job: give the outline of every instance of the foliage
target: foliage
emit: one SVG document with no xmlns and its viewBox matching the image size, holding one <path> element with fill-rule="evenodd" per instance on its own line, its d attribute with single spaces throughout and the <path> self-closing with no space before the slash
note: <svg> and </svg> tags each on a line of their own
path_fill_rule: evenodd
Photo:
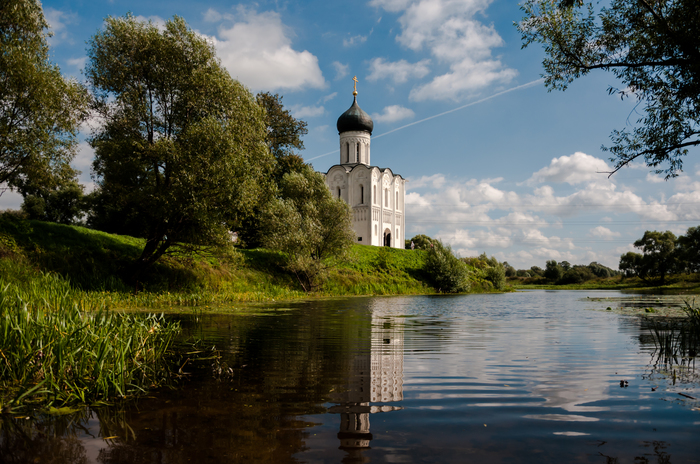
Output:
<svg viewBox="0 0 700 464">
<path fill-rule="evenodd" d="M 325 276 L 328 266 L 327 259 L 344 257 L 354 240 L 354 233 L 351 227 L 351 212 L 349 206 L 341 199 L 333 197 L 327 187 L 323 176 L 306 165 L 301 173 L 286 173 L 279 184 L 279 198 L 273 200 L 261 220 L 261 231 L 263 235 L 263 242 L 269 249 L 282 251 L 287 256 L 285 267 L 296 276 L 304 291 L 312 291 L 317 289 Z"/>
<path fill-rule="evenodd" d="M 642 238 L 634 242 L 634 246 L 641 249 L 643 253 L 640 265 L 637 271 L 637 275 L 643 278 L 652 277 L 659 277 L 662 286 L 664 284 L 666 275 L 672 272 L 675 266 L 675 252 L 676 237 L 672 232 L 668 231 L 662 233 L 657 231 L 645 231 Z"/>
<path fill-rule="evenodd" d="M 79 221 L 84 211 L 83 186 L 77 182 L 73 181 L 60 186 L 56 189 L 43 189 L 31 195 L 25 195 L 21 209 L 27 214 L 28 218 L 38 220 L 61 223 L 62 224 L 72 224 Z"/>
<path fill-rule="evenodd" d="M 98 186 L 89 220 L 92 225 L 103 230 L 145 238 L 145 245 L 136 263 L 137 272 L 149 266 L 172 247 L 180 251 L 230 244 L 229 230 L 233 230 L 271 194 L 269 176 L 274 162 L 265 145 L 264 113 L 251 94 L 224 69 L 217 58 L 212 44 L 189 28 L 183 19 L 177 17 L 166 22 L 162 31 L 154 24 L 139 21 L 131 15 L 120 18 L 108 17 L 102 30 L 98 31 L 89 42 L 87 67 L 85 73 L 96 99 L 96 108 L 105 122 L 89 141 L 97 153 L 93 166 Z"/>
<path fill-rule="evenodd" d="M 574 80 L 596 69 L 612 72 L 621 83 L 621 89 L 609 88 L 609 94 L 617 93 L 621 98 L 632 97 L 638 100 L 644 111 L 633 130 L 614 130 L 611 136 L 613 144 L 609 149 L 615 166 L 613 173 L 637 158 L 643 158 L 648 166 L 672 178 L 682 170 L 683 157 L 688 153 L 688 147 L 700 145 L 700 4 L 695 0 L 612 0 L 603 4 L 573 0 L 527 0 L 521 7 L 527 16 L 516 26 L 522 34 L 524 47 L 536 42 L 544 45 L 546 56 L 543 62 L 545 83 L 549 89 L 565 90 Z"/>
<path fill-rule="evenodd" d="M 428 236 L 423 234 L 415 235 L 411 240 L 406 240 L 406 244 L 405 249 L 411 249 L 410 245 L 412 241 L 415 249 L 423 250 L 427 250 L 431 248 L 438 240 L 433 239 Z"/>
<path fill-rule="evenodd" d="M 50 62 L 47 39 L 49 35 L 40 2 L 34 0 L 4 0 L 0 4 L 0 182 L 22 191 L 27 184 L 54 188 L 74 178 L 76 173 L 69 164 L 75 154 L 78 125 L 85 118 L 89 95 L 77 81 L 63 79 L 58 67 Z"/>
<path fill-rule="evenodd" d="M 432 242 L 433 246 L 428 249 L 425 261 L 424 270 L 433 285 L 439 292 L 446 293 L 457 293 L 469 291 L 470 287 L 469 273 L 466 264 L 454 255 L 449 245 L 443 245 L 441 241 L 437 240 Z"/>
<path fill-rule="evenodd" d="M 301 137 L 307 134 L 306 122 L 294 118 L 289 111 L 283 107 L 281 95 L 276 94 L 272 95 L 268 92 L 259 92 L 256 97 L 257 104 L 265 110 L 265 119 L 266 133 L 265 142 L 276 161 L 273 169 L 272 178 L 277 187 L 285 174 L 295 172 L 300 173 L 304 171 L 306 164 L 296 152 L 305 149 Z M 265 202 L 261 202 L 254 212 L 245 219 L 237 230 L 241 242 L 247 247 L 258 247 L 262 245 L 262 238 L 260 234 L 260 217 L 263 209 L 267 206 Z"/>
<path fill-rule="evenodd" d="M 555 260 L 548 260 L 546 263 L 546 267 L 544 273 L 544 277 L 551 281 L 555 282 L 560 280 L 564 274 L 564 270 L 562 266 L 558 264 Z"/>
<path fill-rule="evenodd" d="M 9 409 L 20 405 L 24 401 L 41 402 L 45 404 L 94 403 L 143 392 L 169 379 L 169 370 L 164 358 L 168 348 L 179 328 L 177 323 L 166 323 L 162 317 L 130 315 L 108 312 L 103 306 L 84 299 L 64 280 L 53 274 L 41 274 L 33 278 L 20 282 L 9 282 L 0 278 L 0 352 L 4 354 L 0 366 L 0 407 Z"/>
<path fill-rule="evenodd" d="M 630 252 L 625 253 L 621 256 L 619 265 L 619 269 L 623 272 L 625 276 L 638 276 L 642 269 L 642 263 L 643 257 L 640 253 Z"/>
<path fill-rule="evenodd" d="M 683 269 L 695 273 L 700 272 L 700 227 L 690 227 L 685 234 L 678 237 L 677 242 L 677 258 L 679 262 L 679 266 Z"/>
<path fill-rule="evenodd" d="M 266 137 L 266 143 L 277 162 L 275 176 L 278 183 L 287 172 L 301 172 L 303 160 L 295 151 L 305 149 L 301 138 L 308 133 L 306 121 L 295 119 L 288 110 L 284 109 L 282 102 L 282 97 L 278 94 L 273 95 L 268 92 L 259 92 L 256 97 L 257 103 L 265 109 Z"/>
</svg>

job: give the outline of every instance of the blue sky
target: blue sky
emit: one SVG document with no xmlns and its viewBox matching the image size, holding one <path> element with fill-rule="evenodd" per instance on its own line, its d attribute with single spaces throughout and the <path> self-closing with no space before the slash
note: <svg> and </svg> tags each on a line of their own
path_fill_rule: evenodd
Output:
<svg viewBox="0 0 700 464">
<path fill-rule="evenodd" d="M 119 16 L 129 13 L 160 23 L 176 14 L 182 16 L 192 28 L 213 41 L 224 66 L 254 92 L 262 90 L 283 94 L 285 106 L 309 124 L 303 157 L 322 173 L 339 160 L 336 120 L 352 103 L 353 75 L 358 76 L 358 104 L 374 118 L 371 164 L 389 168 L 409 180 L 406 204 L 407 238 L 419 233 L 441 238 L 463 257 L 485 252 L 520 268 L 543 267 L 548 259 L 586 265 L 594 260 L 616 268 L 621 254 L 632 249 L 632 243 L 647 230 L 670 230 L 679 235 L 700 222 L 700 150 L 690 151 L 681 177 L 666 182 L 639 163 L 606 178 L 611 164 L 600 146 L 608 144 L 610 131 L 632 126 L 636 120 L 635 101 L 607 95 L 607 87 L 619 85 L 610 73 L 595 73 L 574 82 L 566 92 L 547 92 L 540 78 L 543 53 L 538 45 L 522 50 L 520 36 L 512 23 L 523 17 L 515 0 L 378 0 L 351 2 L 305 1 L 241 3 L 218 1 L 44 1 L 43 5 L 54 34 L 50 41 L 53 59 L 65 74 L 82 80 L 86 43 L 108 15 Z M 90 164 L 93 154 L 84 141 L 74 163 L 83 172 L 81 179 L 91 189 Z M 10 192 L 0 197 L 0 208 L 18 207 L 21 200 Z"/>
</svg>

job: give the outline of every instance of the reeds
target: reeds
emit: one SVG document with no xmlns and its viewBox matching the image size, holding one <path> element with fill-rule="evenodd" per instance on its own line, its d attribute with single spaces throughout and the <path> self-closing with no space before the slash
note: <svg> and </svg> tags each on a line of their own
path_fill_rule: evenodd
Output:
<svg viewBox="0 0 700 464">
<path fill-rule="evenodd" d="M 179 331 L 178 323 L 167 323 L 162 316 L 123 314 L 109 311 L 103 299 L 71 288 L 67 281 L 54 274 L 42 274 L 22 283 L 10 282 L 0 279 L 0 407 L 4 410 L 15 408 L 25 403 L 39 403 L 45 406 L 78 403 L 94 404 L 128 396 L 161 384 L 169 378 L 169 372 L 165 357 L 173 338 Z"/>
</svg>

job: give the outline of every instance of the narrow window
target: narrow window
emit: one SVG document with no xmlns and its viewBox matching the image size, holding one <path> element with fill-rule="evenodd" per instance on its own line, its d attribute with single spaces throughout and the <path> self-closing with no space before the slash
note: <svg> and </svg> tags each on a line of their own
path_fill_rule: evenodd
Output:
<svg viewBox="0 0 700 464">
<path fill-rule="evenodd" d="M 337 190 L 338 198 L 341 198 L 341 190 L 339 186 Z"/>
<path fill-rule="evenodd" d="M 398 195 L 399 195 L 397 191 L 396 193 L 396 198 L 395 209 L 399 209 L 399 199 Z"/>
<path fill-rule="evenodd" d="M 388 207 L 389 198 L 389 194 L 388 189 L 385 189 L 385 207 Z"/>
<path fill-rule="evenodd" d="M 349 163 L 350 161 L 350 144 L 348 143 L 346 143 L 346 162 Z"/>
<path fill-rule="evenodd" d="M 361 184 L 360 189 L 360 204 L 364 204 L 364 188 Z"/>
</svg>

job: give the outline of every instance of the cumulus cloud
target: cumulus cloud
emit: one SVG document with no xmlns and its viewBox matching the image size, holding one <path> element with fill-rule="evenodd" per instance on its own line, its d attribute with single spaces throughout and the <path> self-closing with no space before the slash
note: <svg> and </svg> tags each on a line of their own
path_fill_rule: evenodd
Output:
<svg viewBox="0 0 700 464">
<path fill-rule="evenodd" d="M 78 69 L 83 69 L 87 60 L 87 56 L 83 56 L 83 57 L 68 59 L 67 62 L 69 66 L 72 66 Z"/>
<path fill-rule="evenodd" d="M 484 12 L 492 0 L 372 0 L 369 4 L 388 11 L 401 14 L 399 20 L 401 31 L 396 40 L 406 48 L 416 51 L 427 49 L 438 63 L 443 63 L 449 65 L 449 71 L 434 77 L 431 82 L 415 87 L 410 94 L 410 98 L 417 101 L 432 99 L 443 100 L 447 99 L 456 100 L 465 99 L 491 84 L 504 84 L 513 80 L 517 75 L 517 71 L 504 65 L 499 58 L 492 55 L 493 49 L 504 45 L 504 41 L 497 32 L 493 24 L 484 24 L 476 19 L 476 15 Z"/>
<path fill-rule="evenodd" d="M 421 233 L 440 238 L 463 256 L 471 256 L 482 252 L 498 256 L 519 268 L 528 268 L 533 265 L 543 266 L 546 260 L 552 259 L 584 265 L 594 260 L 616 269 L 622 248 L 628 251 L 634 239 L 640 237 L 645 229 L 671 230 L 675 233 L 684 233 L 688 223 L 678 221 L 693 221 L 700 217 L 700 184 L 690 179 L 668 198 L 662 193 L 656 197 L 642 198 L 627 187 L 618 185 L 604 177 L 605 181 L 597 182 L 588 168 L 598 166 L 600 161 L 581 153 L 556 159 L 530 177 L 538 182 L 504 185 L 503 179 L 458 179 L 442 174 L 409 179 L 406 206 L 407 237 Z M 631 237 L 630 244 L 620 247 L 621 238 Z"/>
<path fill-rule="evenodd" d="M 415 63 L 410 63 L 404 59 L 394 62 L 388 62 L 381 58 L 375 58 L 370 61 L 370 75 L 366 78 L 370 81 L 375 81 L 381 79 L 391 79 L 395 83 L 404 83 L 410 78 L 421 78 L 425 76 L 430 72 L 429 68 L 430 60 L 426 59 Z"/>
<path fill-rule="evenodd" d="M 384 108 L 381 114 L 377 113 L 373 113 L 372 117 L 375 121 L 380 122 L 391 123 L 396 122 L 401 120 L 413 118 L 415 115 L 414 111 L 408 108 L 403 107 L 399 105 L 392 105 Z"/>
<path fill-rule="evenodd" d="M 337 92 L 334 92 L 330 94 L 323 97 L 321 100 L 324 104 L 328 102 L 335 98 L 338 94 Z"/>
<path fill-rule="evenodd" d="M 618 232 L 614 232 L 607 228 L 602 226 L 597 226 L 589 231 L 589 236 L 597 237 L 609 240 L 622 235 Z"/>
<path fill-rule="evenodd" d="M 296 118 L 315 117 L 322 116 L 325 112 L 325 108 L 322 106 L 304 106 L 296 105 L 289 108 Z"/>
<path fill-rule="evenodd" d="M 78 17 L 76 14 L 59 10 L 50 7 L 44 8 L 44 16 L 53 34 L 53 35 L 50 39 L 51 45 L 55 46 L 62 42 L 72 43 L 71 35 L 67 26 L 73 25 L 78 23 Z"/>
<path fill-rule="evenodd" d="M 531 185 L 548 182 L 555 183 L 567 183 L 571 185 L 594 181 L 603 181 L 607 180 L 607 172 L 611 171 L 606 162 L 599 158 L 581 152 L 577 152 L 572 155 L 552 159 L 550 165 L 536 172 L 528 179 L 527 184 Z"/>
<path fill-rule="evenodd" d="M 318 58 L 309 51 L 297 51 L 292 48 L 291 32 L 282 22 L 280 15 L 275 12 L 266 12 L 260 13 L 241 7 L 237 11 L 234 24 L 229 27 L 221 26 L 213 41 L 223 64 L 233 76 L 255 91 L 284 89 L 291 90 L 299 90 L 305 88 L 324 88 L 326 83 L 318 64 Z"/>
</svg>

